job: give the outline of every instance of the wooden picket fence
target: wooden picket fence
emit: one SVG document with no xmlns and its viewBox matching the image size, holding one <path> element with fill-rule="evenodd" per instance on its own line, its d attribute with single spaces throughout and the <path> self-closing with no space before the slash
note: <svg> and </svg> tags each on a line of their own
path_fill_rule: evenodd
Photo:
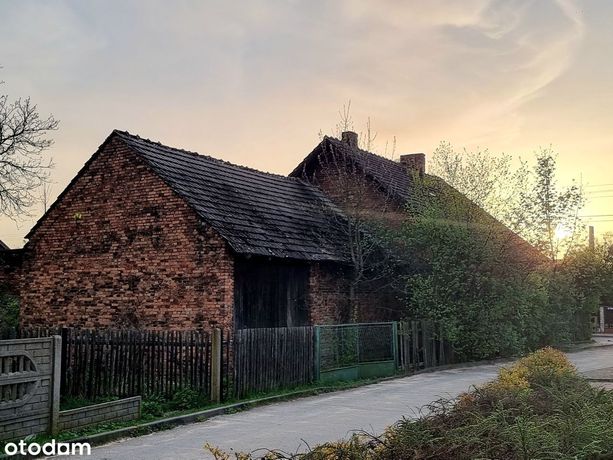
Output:
<svg viewBox="0 0 613 460">
<path fill-rule="evenodd" d="M 148 396 L 157 395 L 170 398 L 180 389 L 190 388 L 211 396 L 213 359 L 211 334 L 201 330 L 169 331 L 103 329 L 97 330 L 32 328 L 9 331 L 0 329 L 0 338 L 43 337 L 57 334 L 62 336 L 62 368 L 61 393 L 63 397 L 80 397 L 92 400 L 109 396 L 124 397 L 137 395 Z M 215 361 L 220 366 L 221 400 L 235 398 L 313 383 L 318 377 L 327 355 L 318 352 L 326 349 L 325 334 L 315 334 L 316 330 L 325 326 L 307 326 L 303 327 L 246 329 L 222 333 L 221 358 Z M 453 349 L 443 338 L 440 325 L 427 321 L 403 321 L 390 328 L 392 334 L 360 334 L 363 340 L 358 357 L 383 359 L 379 352 L 393 350 L 394 370 L 409 373 L 454 362 Z M 368 327 L 382 327 L 393 323 L 378 323 Z"/>
<path fill-rule="evenodd" d="M 312 383 L 314 379 L 314 341 L 313 327 L 304 327 L 243 329 L 235 331 L 234 338 L 234 393 L 237 398 L 242 398 L 250 394 Z"/>
<path fill-rule="evenodd" d="M 28 328 L 4 333 L 4 338 L 44 337 L 54 335 L 62 335 L 61 396 L 66 397 L 80 397 L 92 400 L 101 397 L 125 397 L 137 395 L 149 396 L 154 395 L 170 397 L 180 389 L 190 388 L 209 395 L 211 385 L 211 335 L 201 330 L 165 331 L 109 329 L 88 330 L 65 328 Z M 232 395 L 230 366 L 231 344 L 226 333 L 221 359 L 222 387 L 222 398 Z"/>
<path fill-rule="evenodd" d="M 62 334 L 62 391 L 64 395 L 81 396 L 91 399 L 100 396 L 114 396 L 123 397 L 137 395 L 159 395 L 170 397 L 178 390 L 187 387 L 208 394 L 210 389 L 210 338 L 208 333 L 200 331 L 152 331 L 130 330 L 100 330 L 96 331 L 63 329 Z"/>
<path fill-rule="evenodd" d="M 454 362 L 453 347 L 444 339 L 440 324 L 424 320 L 419 321 L 403 321 L 398 323 L 398 369 L 405 372 L 414 372 L 423 369 L 449 364 Z"/>
</svg>

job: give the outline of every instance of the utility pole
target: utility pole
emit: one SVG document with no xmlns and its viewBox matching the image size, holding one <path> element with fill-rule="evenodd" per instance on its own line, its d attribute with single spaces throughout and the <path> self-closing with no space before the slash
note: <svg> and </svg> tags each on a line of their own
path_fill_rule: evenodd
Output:
<svg viewBox="0 0 613 460">
<path fill-rule="evenodd" d="M 595 248 L 595 237 L 594 226 L 590 225 L 589 228 L 589 249 L 593 251 Z"/>
</svg>

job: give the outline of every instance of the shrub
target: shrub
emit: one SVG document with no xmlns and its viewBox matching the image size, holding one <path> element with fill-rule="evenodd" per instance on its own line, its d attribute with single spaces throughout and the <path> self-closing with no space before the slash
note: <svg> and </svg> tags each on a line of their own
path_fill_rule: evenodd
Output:
<svg viewBox="0 0 613 460">
<path fill-rule="evenodd" d="M 169 408 L 176 410 L 184 410 L 196 408 L 206 405 L 209 401 L 206 395 L 200 391 L 187 387 L 176 391 L 169 403 Z"/>
<path fill-rule="evenodd" d="M 503 368 L 499 371 L 499 375 L 497 380 L 489 384 L 489 388 L 496 388 L 503 391 L 524 390 L 530 389 L 534 385 L 539 385 L 543 386 L 552 385 L 561 378 L 570 377 L 576 373 L 576 369 L 568 359 L 565 354 L 558 350 L 548 347 L 546 347 L 521 359 L 511 366 Z"/>
<path fill-rule="evenodd" d="M 148 397 L 142 401 L 142 417 L 159 417 L 164 415 L 166 402 L 161 396 L 153 395 Z"/>
</svg>

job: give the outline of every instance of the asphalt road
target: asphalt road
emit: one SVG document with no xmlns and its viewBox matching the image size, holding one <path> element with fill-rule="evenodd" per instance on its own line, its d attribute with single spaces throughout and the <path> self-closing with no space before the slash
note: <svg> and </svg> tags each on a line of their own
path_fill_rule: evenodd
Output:
<svg viewBox="0 0 613 460">
<path fill-rule="evenodd" d="M 453 397 L 475 385 L 495 378 L 499 365 L 482 365 L 473 367 L 440 371 L 392 380 L 355 389 L 273 404 L 234 414 L 219 416 L 206 421 L 140 437 L 118 441 L 92 449 L 92 455 L 88 459 L 183 460 L 211 458 L 202 447 L 207 441 L 228 451 L 252 451 L 259 448 L 276 448 L 290 453 L 305 448 L 305 444 L 312 445 L 345 437 L 355 430 L 365 430 L 372 433 L 380 433 L 388 426 L 403 417 L 412 417 L 420 407 L 440 397 Z M 613 366 L 613 347 L 600 347 L 573 353 L 569 355 L 582 373 Z"/>
</svg>

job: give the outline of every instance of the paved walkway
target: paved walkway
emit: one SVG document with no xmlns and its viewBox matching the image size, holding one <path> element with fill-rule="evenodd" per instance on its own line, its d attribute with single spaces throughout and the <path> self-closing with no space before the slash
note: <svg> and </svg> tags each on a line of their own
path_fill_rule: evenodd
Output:
<svg viewBox="0 0 613 460">
<path fill-rule="evenodd" d="M 140 437 L 127 439 L 92 449 L 91 459 L 176 460 L 185 460 L 209 458 L 202 447 L 207 441 L 226 450 L 249 451 L 259 448 L 269 447 L 291 452 L 304 448 L 306 443 L 312 445 L 345 437 L 355 430 L 364 430 L 378 434 L 388 426 L 404 416 L 410 417 L 415 414 L 416 409 L 440 397 L 455 396 L 476 384 L 481 384 L 495 377 L 499 365 L 482 365 L 474 367 L 440 371 L 392 380 L 347 391 L 333 393 L 263 406 L 244 412 L 216 417 L 206 421 Z M 613 366 L 613 347 L 598 347 L 569 354 L 582 373 Z"/>
</svg>

